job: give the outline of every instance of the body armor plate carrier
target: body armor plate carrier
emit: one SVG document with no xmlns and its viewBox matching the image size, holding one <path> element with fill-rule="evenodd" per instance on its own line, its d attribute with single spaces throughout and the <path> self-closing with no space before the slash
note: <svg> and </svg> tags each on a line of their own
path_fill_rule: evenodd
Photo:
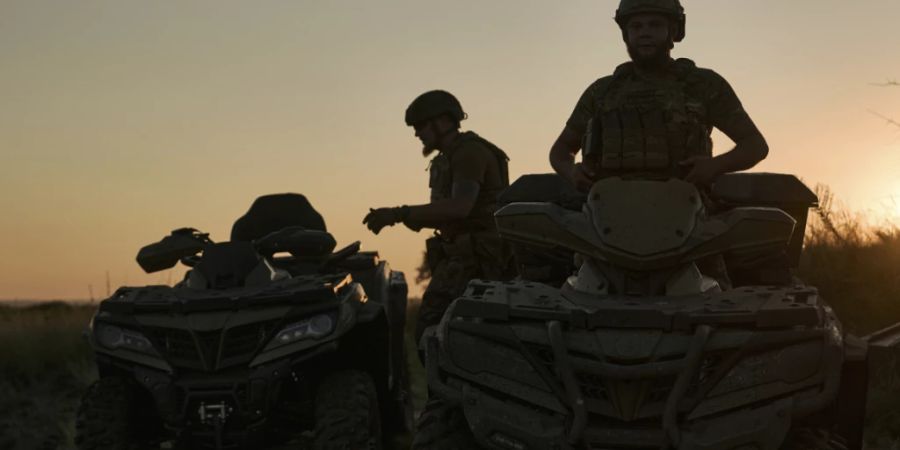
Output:
<svg viewBox="0 0 900 450">
<path fill-rule="evenodd" d="M 645 80 L 636 76 L 632 62 L 621 65 L 601 88 L 595 107 L 596 113 L 589 123 L 584 139 L 584 160 L 600 178 L 639 174 L 654 176 L 681 176 L 678 163 L 693 156 L 712 156 L 711 128 L 707 123 L 707 110 L 700 94 L 703 80 L 696 76 L 697 68 L 691 60 L 679 59 L 674 62 L 674 77 L 664 80 Z"/>
<path fill-rule="evenodd" d="M 439 153 L 430 163 L 430 184 L 432 201 L 451 198 L 453 181 L 452 176 L 451 161 L 456 149 L 464 144 L 474 141 L 488 149 L 497 162 L 500 174 L 501 184 L 496 186 L 481 185 L 477 199 L 468 217 L 460 221 L 448 224 L 440 229 L 442 234 L 448 235 L 494 229 L 493 214 L 497 207 L 497 196 L 509 185 L 508 174 L 508 157 L 500 148 L 473 132 L 463 132 L 453 143 L 448 151 Z"/>
</svg>

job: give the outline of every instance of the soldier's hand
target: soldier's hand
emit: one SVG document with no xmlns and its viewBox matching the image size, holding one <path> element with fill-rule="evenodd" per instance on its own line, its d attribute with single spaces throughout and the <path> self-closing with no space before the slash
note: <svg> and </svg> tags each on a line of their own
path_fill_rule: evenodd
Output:
<svg viewBox="0 0 900 450">
<path fill-rule="evenodd" d="M 384 227 L 393 225 L 399 222 L 395 208 L 378 208 L 376 209 L 370 209 L 370 212 L 365 217 L 363 221 L 372 232 L 377 235 Z"/>
<path fill-rule="evenodd" d="M 684 180 L 688 182 L 703 185 L 710 185 L 717 177 L 723 173 L 722 168 L 718 161 L 713 158 L 701 156 L 696 156 L 680 162 L 679 165 L 690 169 Z"/>
<path fill-rule="evenodd" d="M 576 188 L 578 190 L 582 192 L 588 192 L 591 188 L 593 184 L 593 178 L 594 174 L 590 172 L 588 168 L 581 163 L 577 163 L 572 166 L 572 169 L 569 175 L 569 179 Z"/>
</svg>

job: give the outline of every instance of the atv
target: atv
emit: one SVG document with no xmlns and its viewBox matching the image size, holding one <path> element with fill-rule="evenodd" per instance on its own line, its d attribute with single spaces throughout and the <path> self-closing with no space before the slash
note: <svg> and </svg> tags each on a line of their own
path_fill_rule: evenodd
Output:
<svg viewBox="0 0 900 450">
<path fill-rule="evenodd" d="M 585 198 L 572 190 L 556 175 L 530 175 L 517 180 L 502 197 L 495 219 L 501 236 L 515 244 L 521 278 L 512 282 L 474 280 L 424 339 L 430 397 L 419 420 L 414 449 L 660 449 L 761 450 L 860 449 L 866 400 L 867 342 L 844 333 L 837 318 L 815 289 L 793 276 L 801 252 L 808 208 L 817 204 L 816 196 L 794 176 L 774 174 L 731 174 L 721 177 L 710 192 L 701 192 L 693 185 L 677 179 L 608 178 L 597 182 Z"/>
<path fill-rule="evenodd" d="M 137 261 L 148 274 L 170 268 L 180 262 L 189 267 L 184 280 L 173 286 L 122 287 L 100 304 L 89 328 L 89 341 L 95 353 L 100 378 L 87 389 L 78 411 L 76 445 L 81 449 L 143 449 L 147 448 L 234 449 L 254 448 L 379 449 L 392 435 L 410 430 L 412 414 L 403 337 L 408 288 L 403 273 L 395 271 L 374 252 L 361 252 L 359 241 L 334 252 L 337 243 L 304 197 L 295 193 L 261 197 L 235 225 L 230 242 L 214 243 L 207 234 L 191 229 L 180 229 L 139 251 Z M 306 214 L 290 217 L 306 207 Z"/>
</svg>

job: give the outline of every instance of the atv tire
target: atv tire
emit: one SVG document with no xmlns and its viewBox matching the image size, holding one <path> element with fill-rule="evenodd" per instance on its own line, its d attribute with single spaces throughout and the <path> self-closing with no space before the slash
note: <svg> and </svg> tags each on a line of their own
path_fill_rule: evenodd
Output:
<svg viewBox="0 0 900 450">
<path fill-rule="evenodd" d="M 476 442 L 462 411 L 458 406 L 449 404 L 439 399 L 431 398 L 427 402 L 417 422 L 416 432 L 412 445 L 412 450 L 473 450 L 481 448 Z"/>
<path fill-rule="evenodd" d="M 82 398 L 76 417 L 76 433 L 75 442 L 78 450 L 98 450 L 109 449 L 142 450 L 148 448 L 147 442 L 142 442 L 138 436 L 146 435 L 150 424 L 141 423 L 139 413 L 135 406 L 136 386 L 126 379 L 119 377 L 108 377 L 97 380 L 90 386 Z"/>
<path fill-rule="evenodd" d="M 841 437 L 827 429 L 819 428 L 802 427 L 790 430 L 780 450 L 847 450 L 849 448 Z"/>
<path fill-rule="evenodd" d="M 363 371 L 348 370 L 326 375 L 316 390 L 315 401 L 315 411 L 316 425 L 312 450 L 382 450 L 382 439 L 380 413 L 377 391 L 372 377 Z"/>
</svg>

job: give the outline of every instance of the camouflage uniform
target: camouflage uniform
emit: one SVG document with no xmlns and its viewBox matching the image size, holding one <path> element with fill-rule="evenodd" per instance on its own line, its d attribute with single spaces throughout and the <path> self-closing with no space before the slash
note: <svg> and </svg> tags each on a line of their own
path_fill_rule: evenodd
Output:
<svg viewBox="0 0 900 450">
<path fill-rule="evenodd" d="M 494 279 L 503 279 L 508 276 L 512 267 L 509 252 L 497 234 L 493 218 L 498 194 L 509 185 L 506 154 L 496 146 L 472 132 L 465 132 L 460 134 L 452 144 L 431 160 L 430 168 L 431 202 L 450 198 L 454 180 L 471 180 L 480 183 L 479 194 L 470 214 L 465 219 L 448 223 L 438 228 L 434 236 L 426 242 L 426 259 L 431 272 L 431 280 L 423 296 L 416 328 L 417 341 L 428 326 L 437 324 L 450 303 L 462 294 L 468 282 L 473 278 Z"/>
<path fill-rule="evenodd" d="M 734 92 L 726 80 L 711 70 L 699 68 L 687 58 L 672 61 L 666 79 L 644 79 L 635 70 L 632 62 L 620 65 L 612 75 L 600 79 L 589 86 L 579 100 L 567 123 L 567 127 L 583 136 L 584 162 L 591 167 L 598 178 L 608 176 L 640 174 L 666 176 L 683 176 L 678 163 L 693 156 L 712 156 L 711 132 L 713 127 L 726 130 L 756 129 Z"/>
</svg>

